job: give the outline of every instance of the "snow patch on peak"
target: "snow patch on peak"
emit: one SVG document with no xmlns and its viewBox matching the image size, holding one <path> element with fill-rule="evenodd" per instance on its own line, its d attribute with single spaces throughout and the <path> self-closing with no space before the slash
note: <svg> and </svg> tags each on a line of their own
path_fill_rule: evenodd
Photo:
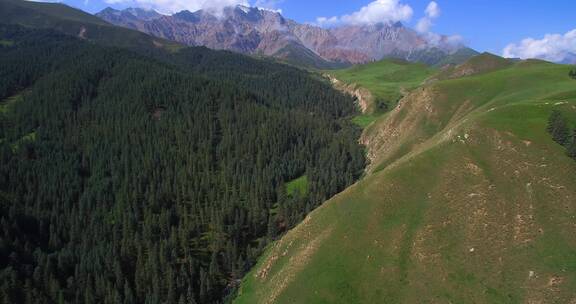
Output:
<svg viewBox="0 0 576 304">
<path fill-rule="evenodd" d="M 252 9 L 253 8 L 245 6 L 243 5 L 238 5 L 237 8 L 241 10 L 245 13 L 248 14 Z"/>
<path fill-rule="evenodd" d="M 282 14 L 282 9 L 276 9 L 260 7 L 255 7 L 258 9 L 262 11 L 265 11 L 278 14 Z"/>
</svg>

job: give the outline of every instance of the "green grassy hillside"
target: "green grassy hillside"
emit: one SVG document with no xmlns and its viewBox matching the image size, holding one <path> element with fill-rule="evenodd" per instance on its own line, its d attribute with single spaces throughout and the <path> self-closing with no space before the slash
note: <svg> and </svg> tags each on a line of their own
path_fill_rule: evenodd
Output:
<svg viewBox="0 0 576 304">
<path fill-rule="evenodd" d="M 354 122 L 364 128 L 368 126 L 389 109 L 395 106 L 398 100 L 408 93 L 411 90 L 419 86 L 427 78 L 434 73 L 435 69 L 422 64 L 416 64 L 398 60 L 389 59 L 363 65 L 360 65 L 345 69 L 325 72 L 342 83 L 340 85 L 344 91 L 356 91 L 356 93 L 362 95 L 363 103 L 364 113 L 355 118 Z"/>
<path fill-rule="evenodd" d="M 338 79 L 347 83 L 355 83 L 369 90 L 373 94 L 375 98 L 394 105 L 402 95 L 402 90 L 410 90 L 417 87 L 428 77 L 434 72 L 434 69 L 422 64 L 415 64 L 397 60 L 384 60 L 376 62 L 352 67 L 347 69 L 332 71 L 328 72 Z"/>
<path fill-rule="evenodd" d="M 559 109 L 576 125 L 576 81 L 568 77 L 569 66 L 532 61 L 503 66 L 490 72 L 431 83 L 415 90 L 401 101 L 395 109 L 372 125 L 364 134 L 363 141 L 368 147 L 372 164 L 367 177 L 330 200 L 308 216 L 306 220 L 269 248 L 256 267 L 244 280 L 236 303 L 574 303 L 576 297 L 576 162 L 565 155 L 563 147 L 553 142 L 546 130 L 547 119 L 553 109 Z M 468 67 L 479 69 L 493 60 L 485 56 L 468 62 Z"/>
<path fill-rule="evenodd" d="M 434 75 L 428 81 L 442 80 L 458 78 L 490 72 L 502 69 L 510 66 L 514 64 L 513 60 L 503 58 L 493 54 L 486 52 L 471 58 L 467 61 L 459 65 L 454 65 L 446 66 L 438 73 Z"/>
<path fill-rule="evenodd" d="M 458 50 L 454 53 L 446 57 L 440 61 L 435 64 L 434 63 L 434 67 L 442 68 L 443 67 L 450 64 L 455 65 L 461 64 L 465 62 L 469 59 L 479 54 L 478 52 L 470 48 L 463 48 Z"/>
</svg>

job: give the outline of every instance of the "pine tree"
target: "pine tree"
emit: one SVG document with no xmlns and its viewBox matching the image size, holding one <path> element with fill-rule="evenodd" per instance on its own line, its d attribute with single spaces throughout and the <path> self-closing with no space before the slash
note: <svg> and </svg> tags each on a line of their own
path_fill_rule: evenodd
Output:
<svg viewBox="0 0 576 304">
<path fill-rule="evenodd" d="M 178 301 L 178 304 L 186 304 L 186 301 L 184 295 L 180 295 L 180 297 Z"/>
<path fill-rule="evenodd" d="M 124 304 L 134 304 L 135 302 L 134 296 L 131 288 L 128 282 L 129 281 L 125 281 L 124 286 Z"/>
<path fill-rule="evenodd" d="M 186 303 L 191 304 L 197 304 L 197 303 L 194 297 L 194 292 L 191 285 L 189 285 L 187 289 L 186 296 Z"/>
<path fill-rule="evenodd" d="M 267 229 L 267 233 L 269 238 L 272 239 L 277 236 L 278 232 L 278 229 L 275 217 L 271 215 L 270 214 L 268 221 Z"/>
<path fill-rule="evenodd" d="M 572 135 L 567 147 L 567 155 L 576 160 L 576 128 L 575 128 Z"/>
<path fill-rule="evenodd" d="M 554 110 L 549 118 L 547 129 L 551 135 L 554 141 L 562 145 L 567 145 L 569 138 L 569 129 L 567 125 L 566 121 L 560 111 Z"/>
</svg>

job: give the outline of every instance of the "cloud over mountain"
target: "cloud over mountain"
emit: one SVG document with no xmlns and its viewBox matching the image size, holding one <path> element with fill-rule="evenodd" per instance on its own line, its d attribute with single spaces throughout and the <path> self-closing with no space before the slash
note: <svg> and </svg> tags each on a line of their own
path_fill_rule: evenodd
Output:
<svg viewBox="0 0 576 304">
<path fill-rule="evenodd" d="M 208 10 L 218 14 L 225 7 L 240 5 L 249 5 L 248 0 L 106 0 L 104 1 L 110 4 L 119 4 L 119 3 L 153 9 L 163 13 L 173 13 L 184 10 L 195 11 L 202 9 Z M 262 1 L 266 3 L 271 1 Z"/>
<path fill-rule="evenodd" d="M 403 4 L 398 0 L 376 0 L 363 7 L 359 10 L 350 14 L 341 16 L 325 17 L 321 17 L 317 18 L 316 23 L 321 26 L 330 26 L 346 24 L 351 25 L 357 25 L 372 24 L 382 22 L 391 22 L 406 21 L 410 20 L 413 14 L 413 10 L 409 5 Z"/>
<path fill-rule="evenodd" d="M 564 34 L 547 34 L 541 39 L 527 38 L 518 43 L 513 43 L 504 48 L 503 53 L 504 57 L 528 59 L 529 58 L 536 58 L 555 62 L 576 63 L 576 29 L 575 29 Z"/>
<path fill-rule="evenodd" d="M 425 16 L 419 20 L 416 26 L 416 30 L 422 33 L 428 32 L 432 26 L 433 24 L 433 20 L 439 17 L 441 12 L 439 7 L 437 3 L 433 1 L 428 4 L 428 5 L 425 11 Z"/>
<path fill-rule="evenodd" d="M 281 13 L 282 11 L 279 7 L 279 5 L 285 0 L 256 0 L 254 3 L 254 7 L 258 7 L 259 8 Z"/>
</svg>

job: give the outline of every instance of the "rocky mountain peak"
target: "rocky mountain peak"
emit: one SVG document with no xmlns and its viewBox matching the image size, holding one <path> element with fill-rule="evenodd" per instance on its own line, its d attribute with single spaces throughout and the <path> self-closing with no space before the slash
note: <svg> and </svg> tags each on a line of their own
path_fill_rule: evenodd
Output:
<svg viewBox="0 0 576 304">
<path fill-rule="evenodd" d="M 190 45 L 201 45 L 216 49 L 225 49 L 244 53 L 274 56 L 282 58 L 297 58 L 326 67 L 329 62 L 348 63 L 364 63 L 389 57 L 434 64 L 461 48 L 450 43 L 446 37 L 438 35 L 431 37 L 424 36 L 398 22 L 392 23 L 380 23 L 361 25 L 348 25 L 331 28 L 324 28 L 309 24 L 302 24 L 283 17 L 279 12 L 253 7 L 239 5 L 225 8 L 218 14 L 207 10 L 201 10 L 194 12 L 182 11 L 169 16 L 163 16 L 153 11 L 138 9 L 128 9 L 121 11 L 106 9 L 96 15 L 111 23 L 139 30 L 159 37 L 177 41 Z"/>
<path fill-rule="evenodd" d="M 206 18 L 211 18 L 216 19 L 213 15 L 206 13 L 202 10 L 194 12 L 191 12 L 187 10 L 184 10 L 179 12 L 172 15 L 173 18 L 175 18 L 188 22 L 194 23 L 199 22 Z"/>
<path fill-rule="evenodd" d="M 138 18 L 142 20 L 148 21 L 152 20 L 157 19 L 163 16 L 163 15 L 159 13 L 152 9 L 134 8 L 128 8 L 122 11 L 125 12 L 129 13 Z"/>
</svg>

